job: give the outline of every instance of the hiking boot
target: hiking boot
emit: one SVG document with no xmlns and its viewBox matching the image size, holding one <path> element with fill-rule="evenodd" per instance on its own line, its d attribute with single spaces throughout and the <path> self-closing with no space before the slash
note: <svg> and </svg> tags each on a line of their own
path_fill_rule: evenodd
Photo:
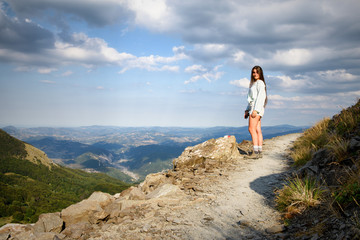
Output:
<svg viewBox="0 0 360 240">
<path fill-rule="evenodd" d="M 262 152 L 260 150 L 258 153 L 258 158 L 262 158 L 263 156 Z"/>
<path fill-rule="evenodd" d="M 258 159 L 259 158 L 258 153 L 259 152 L 253 152 L 255 151 L 251 152 L 251 154 L 250 155 L 246 155 L 245 154 L 244 159 Z"/>
</svg>

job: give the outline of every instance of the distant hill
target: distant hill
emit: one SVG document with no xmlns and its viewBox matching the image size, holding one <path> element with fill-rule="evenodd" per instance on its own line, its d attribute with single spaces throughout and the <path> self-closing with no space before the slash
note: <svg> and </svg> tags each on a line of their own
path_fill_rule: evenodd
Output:
<svg viewBox="0 0 360 240">
<path fill-rule="evenodd" d="M 72 169 L 61 166 L 54 163 L 41 151 L 11 136 L 4 131 L 0 129 L 0 225 L 9 222 L 35 222 L 41 213 L 58 211 L 70 205 L 90 196 L 94 191 L 101 191 L 113 194 L 121 191 L 129 187 L 130 185 L 101 173 L 88 173 L 81 170 Z"/>
<path fill-rule="evenodd" d="M 140 178 L 144 178 L 147 174 L 161 171 L 172 167 L 172 160 L 180 155 L 185 148 L 189 146 L 193 146 L 212 138 L 217 138 L 227 135 L 234 135 L 239 143 L 243 140 L 252 140 L 247 127 L 225 127 L 221 126 L 208 128 L 157 127 L 119 127 L 95 126 L 71 128 L 18 128 L 10 126 L 3 129 L 13 136 L 29 143 L 44 151 L 56 163 L 73 168 L 84 169 L 88 171 L 99 171 L 128 182 L 133 182 L 134 178 L 128 175 L 135 176 L 136 173 Z M 267 126 L 263 127 L 264 138 L 270 138 L 291 133 L 301 132 L 307 127 L 299 127 L 288 125 L 280 125 L 276 126 Z"/>
<path fill-rule="evenodd" d="M 108 155 L 112 154 L 108 151 L 91 145 L 80 143 L 75 141 L 67 140 L 59 140 L 53 137 L 46 137 L 41 139 L 31 138 L 25 141 L 47 153 L 50 158 L 69 159 L 73 159 L 85 153 L 90 152 L 99 155 Z"/>
</svg>

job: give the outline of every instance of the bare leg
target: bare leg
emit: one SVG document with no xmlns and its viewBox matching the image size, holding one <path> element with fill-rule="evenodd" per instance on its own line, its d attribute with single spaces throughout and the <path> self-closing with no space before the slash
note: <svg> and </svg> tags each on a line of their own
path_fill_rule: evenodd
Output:
<svg viewBox="0 0 360 240">
<path fill-rule="evenodd" d="M 261 140 L 261 146 L 262 144 L 263 139 L 261 131 L 260 117 L 258 114 L 255 118 L 249 117 L 249 127 L 248 129 L 251 135 L 254 147 L 255 146 L 259 146 L 260 142 L 259 141 L 259 136 Z M 260 129 L 259 134 L 258 132 L 258 128 Z M 260 133 L 260 137 L 259 135 Z"/>
<path fill-rule="evenodd" d="M 256 129 L 258 141 L 258 146 L 262 146 L 263 144 L 263 137 L 261 129 L 261 118 L 260 118 L 257 125 Z"/>
</svg>

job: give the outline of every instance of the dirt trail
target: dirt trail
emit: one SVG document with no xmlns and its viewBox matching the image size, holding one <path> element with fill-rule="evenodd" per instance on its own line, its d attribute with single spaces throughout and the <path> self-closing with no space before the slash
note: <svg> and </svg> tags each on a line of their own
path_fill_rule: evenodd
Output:
<svg viewBox="0 0 360 240">
<path fill-rule="evenodd" d="M 250 160 L 241 159 L 227 169 L 222 173 L 225 177 L 220 180 L 208 185 L 199 196 L 212 200 L 209 203 L 198 206 L 193 209 L 183 209 L 180 214 L 180 219 L 191 219 L 191 224 L 176 229 L 176 232 L 181 232 L 182 238 L 191 239 L 274 239 L 277 237 L 271 231 L 276 231 L 283 227 L 280 222 L 280 214 L 274 209 L 273 205 L 274 189 L 280 188 L 287 173 L 288 165 L 286 158 L 286 152 L 293 141 L 301 135 L 299 134 L 288 134 L 290 135 L 280 136 L 269 140 L 265 140 L 264 147 L 264 155 L 262 159 Z"/>
<path fill-rule="evenodd" d="M 119 218 L 111 219 L 107 223 L 92 225 L 92 229 L 89 233 L 91 240 L 114 239 L 152 239 L 199 240 L 274 239 L 278 237 L 276 232 L 283 228 L 280 222 L 280 214 L 273 208 L 274 188 L 280 188 L 288 172 L 288 161 L 285 155 L 290 145 L 301 134 L 290 134 L 265 141 L 263 158 L 254 160 L 246 160 L 241 157 L 223 161 L 222 165 L 188 179 L 194 184 L 192 191 L 189 187 L 187 194 L 178 188 L 177 195 L 166 198 L 151 198 L 147 201 L 130 200 L 122 202 L 122 205 L 132 203 L 137 205 L 124 209 Z M 157 179 L 163 175 L 156 175 L 151 179 Z M 173 186 L 172 190 L 175 186 L 170 184 L 162 186 Z M 180 180 L 185 181 L 185 177 Z"/>
</svg>

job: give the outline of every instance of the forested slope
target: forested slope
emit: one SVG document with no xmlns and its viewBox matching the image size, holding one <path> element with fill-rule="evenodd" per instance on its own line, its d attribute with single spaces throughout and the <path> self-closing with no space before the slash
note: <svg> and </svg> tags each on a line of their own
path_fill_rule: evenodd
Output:
<svg viewBox="0 0 360 240">
<path fill-rule="evenodd" d="M 0 129 L 0 211 L 1 225 L 8 222 L 35 222 L 41 213 L 53 212 L 58 211 L 89 196 L 93 191 L 100 191 L 112 194 L 120 192 L 130 186 L 119 180 L 110 177 L 104 174 L 94 173 L 90 173 L 80 170 L 72 169 L 60 166 L 53 163 L 49 160 L 50 166 L 42 164 L 37 160 L 37 156 L 33 156 L 33 161 L 26 160 L 28 153 L 26 150 L 26 143 L 12 137 Z"/>
</svg>

